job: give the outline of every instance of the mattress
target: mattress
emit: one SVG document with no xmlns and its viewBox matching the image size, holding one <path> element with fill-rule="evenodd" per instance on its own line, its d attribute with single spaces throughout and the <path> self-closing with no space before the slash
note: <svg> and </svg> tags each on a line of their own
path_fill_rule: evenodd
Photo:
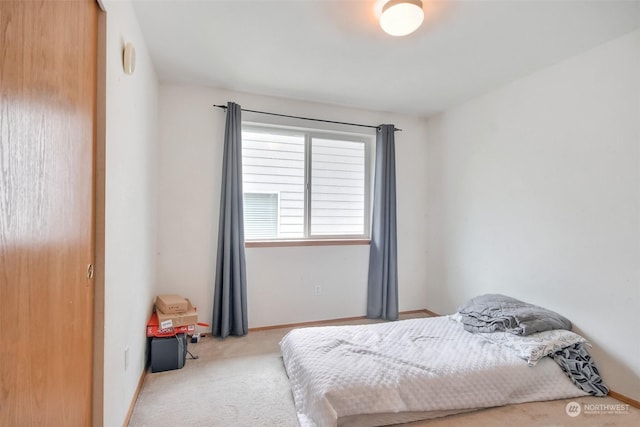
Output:
<svg viewBox="0 0 640 427">
<path fill-rule="evenodd" d="M 575 386 L 551 358 L 545 357 L 536 366 L 531 366 L 504 347 L 488 342 L 475 334 L 465 331 L 462 325 L 447 316 L 364 325 L 315 327 L 296 329 L 288 333 L 280 343 L 284 364 L 290 383 L 300 426 L 384 425 L 430 418 L 484 408 L 524 402 L 562 399 L 588 395 Z"/>
</svg>

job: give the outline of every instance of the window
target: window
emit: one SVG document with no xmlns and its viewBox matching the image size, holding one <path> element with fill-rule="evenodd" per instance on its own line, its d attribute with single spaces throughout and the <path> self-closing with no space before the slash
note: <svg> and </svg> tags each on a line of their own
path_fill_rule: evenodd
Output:
<svg viewBox="0 0 640 427">
<path fill-rule="evenodd" d="M 344 134 L 276 127 L 243 125 L 242 139 L 245 240 L 264 240 L 345 239 L 361 239 L 369 237 L 371 148 L 373 137 L 366 135 Z"/>
</svg>

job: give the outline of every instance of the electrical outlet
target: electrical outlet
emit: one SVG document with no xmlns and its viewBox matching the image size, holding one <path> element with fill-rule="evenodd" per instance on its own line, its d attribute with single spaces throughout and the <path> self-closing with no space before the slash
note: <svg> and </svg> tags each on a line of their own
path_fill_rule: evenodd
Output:
<svg viewBox="0 0 640 427">
<path fill-rule="evenodd" d="M 322 289 L 321 285 L 315 285 L 314 290 L 314 295 L 320 295 L 322 293 Z"/>
<path fill-rule="evenodd" d="M 127 371 L 129 364 L 129 346 L 126 346 L 124 350 L 124 370 Z"/>
</svg>

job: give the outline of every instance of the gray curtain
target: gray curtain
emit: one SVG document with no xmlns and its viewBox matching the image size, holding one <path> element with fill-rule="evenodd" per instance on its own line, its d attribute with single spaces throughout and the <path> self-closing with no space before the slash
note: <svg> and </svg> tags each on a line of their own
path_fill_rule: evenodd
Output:
<svg viewBox="0 0 640 427">
<path fill-rule="evenodd" d="M 369 262 L 367 310 L 367 317 L 391 320 L 396 320 L 398 316 L 397 256 L 396 215 L 395 151 L 394 125 L 381 125 L 377 132 L 372 222 L 372 231 Z"/>
<path fill-rule="evenodd" d="M 213 322 L 212 329 L 214 335 L 224 338 L 229 335 L 245 335 L 248 331 L 246 287 L 246 277 L 243 216 L 242 167 L 241 122 L 241 107 L 235 103 L 229 102 L 227 106 L 221 193 L 216 272 L 214 294 Z"/>
</svg>

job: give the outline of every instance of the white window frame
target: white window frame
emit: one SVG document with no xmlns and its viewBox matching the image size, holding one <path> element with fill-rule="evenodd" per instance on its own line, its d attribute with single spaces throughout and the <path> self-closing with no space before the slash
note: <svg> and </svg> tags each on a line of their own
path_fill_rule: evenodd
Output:
<svg viewBox="0 0 640 427">
<path fill-rule="evenodd" d="M 257 132 L 275 132 L 287 135 L 304 136 L 305 144 L 304 203 L 304 236 L 299 238 L 253 239 L 246 239 L 248 243 L 257 242 L 318 242 L 322 244 L 330 241 L 353 242 L 369 241 L 371 233 L 372 191 L 373 169 L 374 171 L 375 135 L 360 133 L 345 132 L 312 128 L 296 127 L 274 124 L 251 122 L 242 121 L 242 131 Z M 360 235 L 351 234 L 319 235 L 311 234 L 312 192 L 312 162 L 313 158 L 312 147 L 313 138 L 334 139 L 345 141 L 362 142 L 364 146 L 365 165 L 364 178 L 364 212 L 363 225 L 364 233 Z"/>
</svg>

